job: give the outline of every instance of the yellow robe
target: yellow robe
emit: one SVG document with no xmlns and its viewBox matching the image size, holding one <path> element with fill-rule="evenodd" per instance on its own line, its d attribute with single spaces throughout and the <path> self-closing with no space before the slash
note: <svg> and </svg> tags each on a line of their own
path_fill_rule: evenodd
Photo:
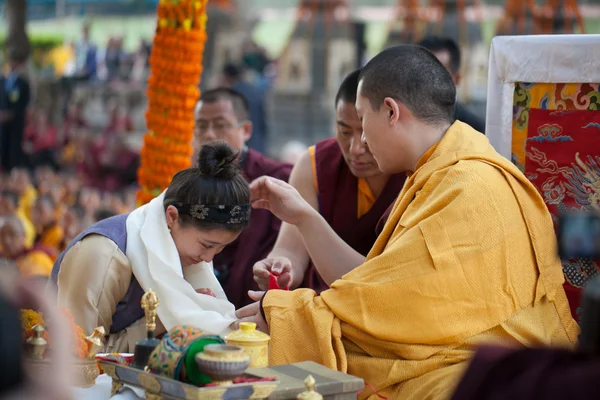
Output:
<svg viewBox="0 0 600 400">
<path fill-rule="evenodd" d="M 26 254 L 18 258 L 15 262 L 22 276 L 27 277 L 37 276 L 46 277 L 50 276 L 53 266 L 53 260 L 46 253 L 36 250 L 31 250 Z"/>
<path fill-rule="evenodd" d="M 23 225 L 25 232 L 25 246 L 29 248 L 33 246 L 35 241 L 36 235 L 36 230 L 33 224 L 25 214 L 23 210 L 19 209 L 15 214 L 20 220 Z"/>
<path fill-rule="evenodd" d="M 537 191 L 518 169 L 494 151 L 487 138 L 463 123 L 455 122 L 437 145 L 420 160 L 415 172 L 407 179 L 383 231 L 363 264 L 333 283 L 319 298 L 312 290 L 269 291 L 263 300 L 263 308 L 271 332 L 270 361 L 273 365 L 309 360 L 361 377 L 381 394 L 391 399 L 441 399 L 450 397 L 476 345 L 483 341 L 527 346 L 550 345 L 570 347 L 576 340 L 578 328 L 570 313 L 562 285 L 563 279 L 551 217 Z M 369 389 L 360 398 L 375 397 Z"/>
</svg>

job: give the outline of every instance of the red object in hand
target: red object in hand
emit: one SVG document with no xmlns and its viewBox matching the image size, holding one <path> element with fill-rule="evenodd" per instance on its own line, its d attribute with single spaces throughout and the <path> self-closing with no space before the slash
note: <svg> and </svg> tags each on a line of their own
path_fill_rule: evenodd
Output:
<svg viewBox="0 0 600 400">
<path fill-rule="evenodd" d="M 271 273 L 269 278 L 269 282 L 268 289 L 271 290 L 282 290 L 277 281 L 279 275 L 274 273 Z M 289 290 L 289 285 L 282 289 L 285 290 Z"/>
</svg>

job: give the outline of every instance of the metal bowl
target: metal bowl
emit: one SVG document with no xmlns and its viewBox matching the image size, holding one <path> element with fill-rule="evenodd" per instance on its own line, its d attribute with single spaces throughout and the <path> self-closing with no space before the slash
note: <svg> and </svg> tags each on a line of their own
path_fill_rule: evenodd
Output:
<svg viewBox="0 0 600 400">
<path fill-rule="evenodd" d="M 205 347 L 203 352 L 196 354 L 195 359 L 198 369 L 209 377 L 214 383 L 221 384 L 230 384 L 232 380 L 244 374 L 250 363 L 250 356 L 241 347 L 237 346 L 217 344 L 212 344 Z"/>
</svg>

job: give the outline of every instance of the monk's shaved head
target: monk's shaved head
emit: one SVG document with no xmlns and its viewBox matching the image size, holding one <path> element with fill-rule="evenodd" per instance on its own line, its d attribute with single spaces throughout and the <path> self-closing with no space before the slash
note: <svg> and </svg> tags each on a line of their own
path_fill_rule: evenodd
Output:
<svg viewBox="0 0 600 400">
<path fill-rule="evenodd" d="M 214 103 L 225 100 L 231 103 L 234 113 L 239 121 L 245 121 L 249 119 L 249 106 L 248 101 L 244 95 L 232 89 L 226 88 L 216 88 L 202 93 L 198 103 L 197 108 L 203 103 Z"/>
<path fill-rule="evenodd" d="M 362 69 L 358 69 L 349 74 L 342 82 L 339 88 L 335 98 L 335 105 L 337 108 L 338 102 L 342 101 L 346 103 L 355 104 L 356 100 L 359 77 Z"/>
<path fill-rule="evenodd" d="M 384 50 L 367 63 L 360 75 L 360 95 L 369 100 L 373 110 L 378 111 L 386 98 L 391 98 L 404 104 L 415 117 L 427 124 L 436 125 L 453 123 L 456 98 L 456 89 L 450 74 L 441 62 L 429 51 L 419 45 L 399 45 Z"/>
</svg>

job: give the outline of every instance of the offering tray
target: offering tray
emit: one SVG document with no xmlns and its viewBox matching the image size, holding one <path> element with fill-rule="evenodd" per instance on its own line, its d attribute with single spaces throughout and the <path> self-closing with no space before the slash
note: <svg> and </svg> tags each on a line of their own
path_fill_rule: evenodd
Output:
<svg viewBox="0 0 600 400">
<path fill-rule="evenodd" d="M 205 400 L 219 399 L 228 400 L 257 399 L 266 399 L 277 387 L 280 381 L 265 381 L 246 383 L 232 384 L 224 386 L 199 387 L 172 379 L 115 363 L 98 360 L 98 362 L 106 374 L 112 378 L 112 395 L 116 394 L 124 384 L 143 389 L 147 400 L 160 400 L 164 399 Z M 262 379 L 262 377 L 244 373 L 243 378 L 256 379 Z"/>
</svg>

